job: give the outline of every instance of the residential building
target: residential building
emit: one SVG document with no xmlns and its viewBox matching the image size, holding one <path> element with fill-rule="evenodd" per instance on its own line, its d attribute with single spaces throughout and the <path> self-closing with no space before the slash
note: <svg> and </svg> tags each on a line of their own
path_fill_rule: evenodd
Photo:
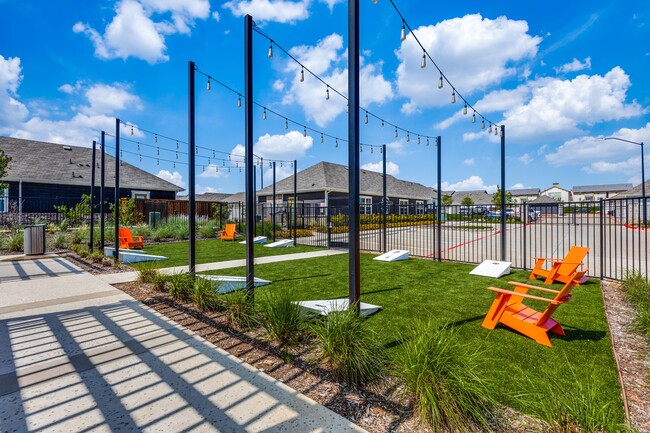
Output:
<svg viewBox="0 0 650 433">
<path fill-rule="evenodd" d="M 559 183 L 553 183 L 551 187 L 547 189 L 540 192 L 540 196 L 543 195 L 547 196 L 559 202 L 568 202 L 572 201 L 572 195 L 571 191 L 566 189 L 559 186 Z"/>
<path fill-rule="evenodd" d="M 573 201 L 596 201 L 602 199 L 606 199 L 629 190 L 634 186 L 630 183 L 623 184 L 590 185 L 582 186 L 574 186 L 572 190 Z"/>
<path fill-rule="evenodd" d="M 540 188 L 521 188 L 519 189 L 514 189 L 506 190 L 506 193 L 510 193 L 512 198 L 510 203 L 517 203 L 530 202 L 534 200 L 540 196 Z"/>
<path fill-rule="evenodd" d="M 452 205 L 462 205 L 464 200 L 467 198 L 471 199 L 473 205 L 488 205 L 492 204 L 492 195 L 488 193 L 484 190 L 473 190 L 471 191 L 455 191 L 451 193 L 452 201 Z"/>
</svg>

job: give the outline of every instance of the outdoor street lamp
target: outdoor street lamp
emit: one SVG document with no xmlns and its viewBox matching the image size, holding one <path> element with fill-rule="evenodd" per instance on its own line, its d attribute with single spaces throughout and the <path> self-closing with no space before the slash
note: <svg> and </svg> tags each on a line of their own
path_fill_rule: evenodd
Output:
<svg viewBox="0 0 650 433">
<path fill-rule="evenodd" d="M 644 227 L 647 227 L 647 205 L 646 200 L 645 181 L 644 158 L 644 142 L 636 142 L 616 137 L 607 137 L 603 140 L 616 140 L 633 144 L 637 145 L 641 147 L 641 172 L 642 178 L 641 182 L 642 188 L 643 215 L 643 219 Z"/>
</svg>

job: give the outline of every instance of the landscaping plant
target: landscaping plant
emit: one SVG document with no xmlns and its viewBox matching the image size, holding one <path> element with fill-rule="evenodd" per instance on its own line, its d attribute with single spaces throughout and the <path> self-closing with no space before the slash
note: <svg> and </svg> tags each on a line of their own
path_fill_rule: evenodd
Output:
<svg viewBox="0 0 650 433">
<path fill-rule="evenodd" d="M 169 276 L 160 272 L 157 272 L 153 275 L 151 283 L 154 289 L 155 290 L 161 292 L 166 292 L 167 290 L 167 284 L 169 280 Z"/>
<path fill-rule="evenodd" d="M 193 302 L 201 312 L 212 311 L 218 310 L 221 305 L 221 300 L 217 293 L 217 288 L 215 282 L 204 278 L 196 277 L 194 284 L 194 289 L 192 295 Z"/>
<path fill-rule="evenodd" d="M 169 293 L 172 298 L 176 301 L 189 301 L 192 297 L 192 290 L 193 286 L 192 275 L 184 272 L 179 272 L 181 273 L 176 273 L 169 276 Z"/>
<path fill-rule="evenodd" d="M 245 290 L 235 290 L 235 291 L 225 294 L 222 298 L 229 322 L 233 326 L 240 329 L 247 329 L 253 326 L 258 322 L 255 314 L 253 300 L 246 292 Z"/>
<path fill-rule="evenodd" d="M 650 284 L 640 272 L 629 272 L 624 277 L 622 287 L 625 293 L 626 300 L 632 304 L 635 308 L 637 313 L 634 319 L 634 325 L 635 329 L 646 337 L 650 337 Z"/>
<path fill-rule="evenodd" d="M 18 252 L 23 250 L 24 242 L 24 232 L 18 229 L 12 231 L 8 236 L 6 240 L 6 244 L 5 248 L 10 251 L 14 252 Z"/>
<path fill-rule="evenodd" d="M 157 262 L 143 262 L 138 268 L 138 281 L 144 283 L 153 283 L 156 276 L 159 272 L 158 270 L 159 266 Z"/>
<path fill-rule="evenodd" d="M 297 342 L 303 334 L 304 328 L 304 323 L 302 310 L 300 306 L 293 302 L 294 298 L 292 290 L 283 290 L 275 291 L 271 290 L 261 299 L 259 310 L 262 321 L 261 324 L 271 338 L 281 346 L 289 346 Z"/>
<path fill-rule="evenodd" d="M 393 363 L 393 372 L 403 383 L 405 392 L 413 399 L 414 407 L 419 414 L 422 422 L 428 425 L 435 431 L 450 431 L 467 432 L 487 428 L 489 415 L 494 412 L 495 406 L 488 380 L 479 373 L 484 359 L 482 352 L 471 350 L 458 338 L 454 329 L 447 326 L 435 326 L 431 321 L 427 322 L 420 321 L 414 327 L 412 334 L 403 337 L 401 350 L 395 355 Z"/>
<path fill-rule="evenodd" d="M 360 317 L 353 307 L 347 310 L 333 312 L 315 322 L 312 329 L 317 338 L 317 344 L 320 350 L 322 359 L 330 366 L 332 373 L 337 380 L 343 381 L 351 384 L 362 385 L 380 377 L 384 372 L 385 361 L 382 348 L 377 342 L 378 338 L 369 328 L 366 324 L 366 320 Z"/>
<path fill-rule="evenodd" d="M 68 243 L 67 235 L 63 232 L 59 232 L 55 239 L 53 244 L 55 248 L 66 248 Z"/>
</svg>

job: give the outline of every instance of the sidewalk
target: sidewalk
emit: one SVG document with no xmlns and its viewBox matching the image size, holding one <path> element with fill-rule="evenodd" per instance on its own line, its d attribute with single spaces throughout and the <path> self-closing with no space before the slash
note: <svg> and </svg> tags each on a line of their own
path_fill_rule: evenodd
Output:
<svg viewBox="0 0 650 433">
<path fill-rule="evenodd" d="M 93 431 L 222 432 L 363 432 L 356 425 L 247 364 L 141 304 L 115 288 L 60 258 L 44 258 L 35 260 L 0 262 L 0 419 L 0 431 L 24 432 L 38 430 L 69 432 Z"/>
<path fill-rule="evenodd" d="M 261 264 L 272 263 L 293 260 L 322 257 L 343 254 L 347 254 L 347 251 L 327 250 L 320 250 L 322 251 L 307 252 L 254 258 L 254 264 Z M 246 259 L 240 259 L 234 260 L 201 264 L 196 264 L 196 272 L 200 272 L 246 266 Z M 136 281 L 138 277 L 138 271 L 134 272 L 127 272 L 97 275 L 99 278 L 111 285 Z M 167 274 L 171 274 L 181 272 L 188 272 L 189 266 L 176 266 L 178 267 L 161 268 L 160 272 Z"/>
</svg>

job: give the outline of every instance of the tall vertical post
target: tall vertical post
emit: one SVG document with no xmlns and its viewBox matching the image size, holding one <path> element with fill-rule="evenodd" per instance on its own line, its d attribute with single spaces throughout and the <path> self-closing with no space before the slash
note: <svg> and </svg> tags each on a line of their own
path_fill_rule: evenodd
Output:
<svg viewBox="0 0 650 433">
<path fill-rule="evenodd" d="M 441 136 L 437 136 L 436 139 L 437 165 L 437 207 L 436 223 L 437 233 L 437 257 L 439 262 L 441 262 L 442 248 L 441 234 L 442 212 L 442 192 L 441 169 Z"/>
<path fill-rule="evenodd" d="M 104 252 L 105 236 L 105 132 L 101 130 L 101 148 L 100 177 L 101 175 L 100 184 L 100 247 L 102 252 Z"/>
<path fill-rule="evenodd" d="M 189 201 L 188 205 L 189 229 L 189 272 L 194 278 L 195 269 L 196 249 L 196 230 L 195 175 L 195 68 L 195 63 L 189 60 L 188 65 L 188 185 Z"/>
<path fill-rule="evenodd" d="M 257 203 L 256 186 L 257 182 L 256 181 L 256 166 L 253 166 L 253 179 L 254 199 L 253 203 L 254 209 L 253 215 L 254 214 L 255 215 L 255 219 L 253 227 L 254 227 L 253 237 L 257 237 L 257 226 L 256 222 L 257 212 Z"/>
<path fill-rule="evenodd" d="M 115 132 L 115 177 L 114 198 L 115 196 L 114 205 L 114 250 L 113 254 L 115 263 L 119 260 L 119 220 L 120 202 L 119 200 L 120 196 L 119 192 L 120 156 L 120 126 L 121 122 L 119 118 L 116 119 Z"/>
<path fill-rule="evenodd" d="M 252 33 L 253 21 L 250 15 L 245 15 L 244 43 L 245 47 L 244 51 L 245 109 L 245 169 L 246 221 L 246 289 L 249 296 L 252 300 L 254 287 L 254 243 L 253 243 L 255 224 L 254 206 L 255 190 L 255 186 L 253 182 L 254 171 L 253 160 L 253 44 Z"/>
<path fill-rule="evenodd" d="M 386 253 L 387 249 L 387 188 L 387 165 L 386 144 L 382 144 L 382 153 L 383 183 L 383 189 L 382 212 L 382 252 Z"/>
<path fill-rule="evenodd" d="M 601 197 L 599 200 L 599 242 L 600 248 L 599 246 L 600 254 L 599 258 L 600 264 L 600 279 L 603 280 L 604 276 L 605 249 L 604 242 L 604 209 L 603 200 Z"/>
<path fill-rule="evenodd" d="M 273 242 L 277 241 L 276 240 L 276 163 L 274 160 L 272 163 L 273 177 L 272 182 L 273 180 L 272 205 L 272 222 L 273 238 Z"/>
<path fill-rule="evenodd" d="M 642 196 L 643 214 L 643 218 L 644 228 L 648 229 L 647 228 L 647 202 L 645 184 L 645 175 L 644 152 L 644 143 L 642 142 L 640 143 L 641 149 L 641 158 L 642 180 Z"/>
<path fill-rule="evenodd" d="M 294 246 L 297 245 L 297 212 L 298 208 L 297 195 L 297 160 L 294 160 L 293 163 L 294 172 L 293 181 L 293 213 L 292 218 L 293 232 L 293 236 Z"/>
<path fill-rule="evenodd" d="M 501 261 L 506 261 L 506 247 L 507 243 L 506 234 L 506 207 L 505 162 L 505 124 L 500 126 L 501 132 L 501 182 L 501 246 Z"/>
<path fill-rule="evenodd" d="M 359 309 L 360 295 L 360 247 L 359 204 L 360 186 L 359 171 L 360 167 L 359 154 L 359 29 L 359 0 L 348 0 L 348 7 L 348 94 L 349 112 L 348 116 L 349 200 L 349 297 L 350 306 Z"/>
<path fill-rule="evenodd" d="M 94 221 L 95 199 L 95 189 L 96 155 L 96 148 L 97 144 L 96 140 L 93 140 L 92 154 L 91 179 L 91 186 L 90 209 L 90 222 L 89 245 L 89 250 L 92 252 L 94 249 Z"/>
</svg>

